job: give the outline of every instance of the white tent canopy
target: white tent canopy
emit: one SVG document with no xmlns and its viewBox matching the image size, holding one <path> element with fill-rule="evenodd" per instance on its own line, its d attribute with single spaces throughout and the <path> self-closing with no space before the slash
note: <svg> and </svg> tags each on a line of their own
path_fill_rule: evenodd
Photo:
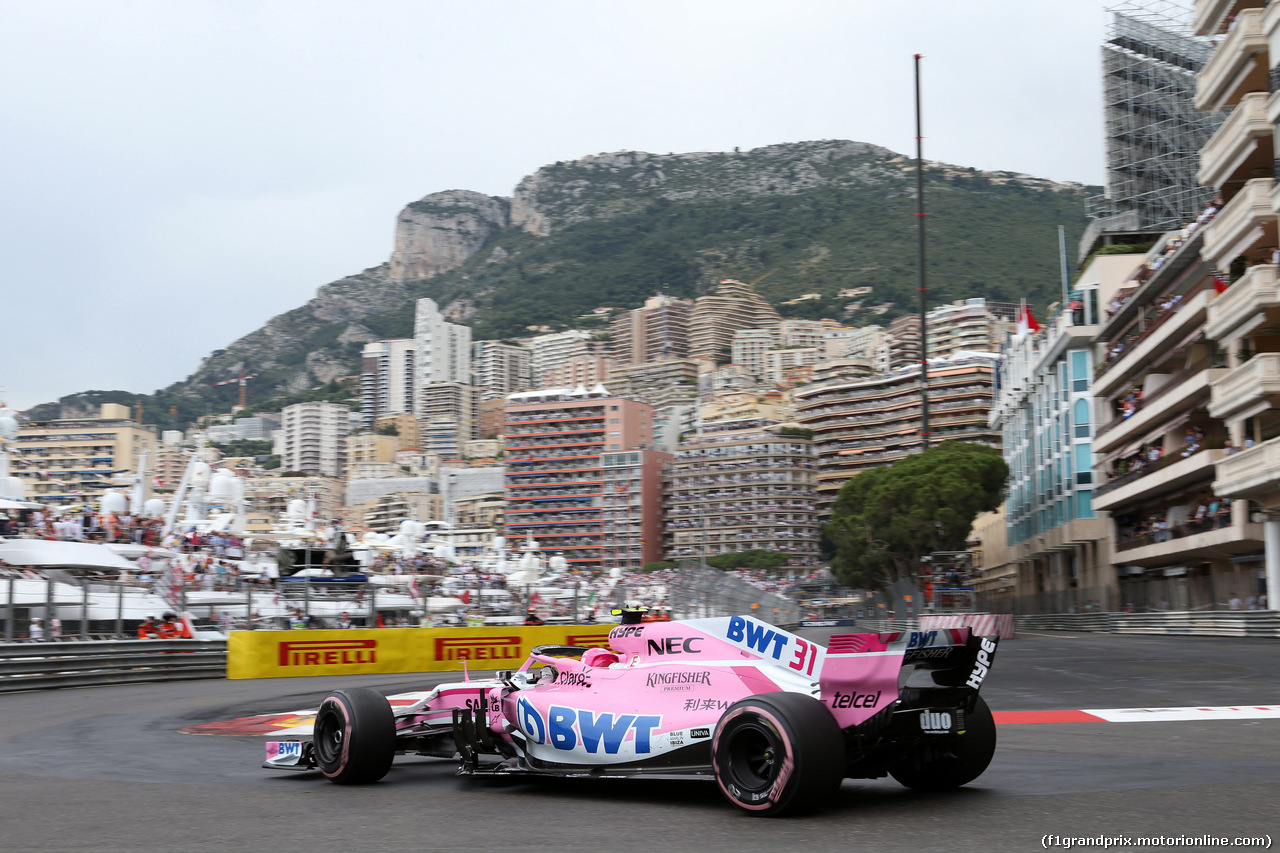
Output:
<svg viewBox="0 0 1280 853">
<path fill-rule="evenodd" d="M 107 570 L 130 570 L 136 567 L 128 559 L 99 544 L 29 539 L 0 539 L 0 559 L 13 566 L 40 568 L 83 568 Z"/>
</svg>

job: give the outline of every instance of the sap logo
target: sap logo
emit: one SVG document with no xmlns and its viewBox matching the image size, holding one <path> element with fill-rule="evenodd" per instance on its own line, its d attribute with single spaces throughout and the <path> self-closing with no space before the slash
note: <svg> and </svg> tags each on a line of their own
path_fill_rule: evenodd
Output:
<svg viewBox="0 0 1280 853">
<path fill-rule="evenodd" d="M 928 733 L 945 733 L 949 732 L 953 724 L 952 714 L 945 712 L 926 711 L 921 712 L 920 719 L 920 726 L 922 731 Z"/>
<path fill-rule="evenodd" d="M 649 654 L 665 655 L 670 654 L 699 654 L 701 650 L 693 645 L 695 641 L 700 643 L 703 638 L 697 637 L 682 638 L 676 637 L 667 637 L 659 640 L 649 639 L 647 645 Z"/>
<path fill-rule="evenodd" d="M 690 730 L 690 737 L 693 739 L 704 739 L 710 737 L 710 728 L 694 728 Z"/>
<path fill-rule="evenodd" d="M 332 665 L 376 663 L 377 640 L 324 640 L 302 641 L 281 641 L 278 645 L 278 666 Z"/>
<path fill-rule="evenodd" d="M 612 629 L 607 636 L 611 639 L 633 636 L 638 637 L 642 636 L 645 625 L 631 625 L 629 626 L 622 626 Z"/>
<path fill-rule="evenodd" d="M 744 644 L 762 655 L 769 654 L 775 659 L 780 659 L 783 650 L 789 641 L 786 634 L 769 629 L 753 620 L 742 617 L 731 617 L 726 635 L 728 640 Z"/>
<path fill-rule="evenodd" d="M 987 638 L 982 638 L 974 669 L 965 685 L 978 690 L 988 673 L 991 661 L 990 654 L 996 650 L 996 643 Z"/>
<path fill-rule="evenodd" d="M 617 715 L 607 712 L 596 714 L 588 710 L 578 710 L 562 706 L 553 705 L 548 708 L 546 718 L 523 697 L 517 704 L 517 720 L 521 730 L 535 742 L 540 744 L 547 743 L 559 750 L 574 750 L 580 745 L 585 752 L 598 754 L 602 746 L 606 754 L 618 754 L 629 732 L 634 732 L 635 754 L 645 754 L 651 751 L 650 737 L 653 730 L 661 724 L 661 715 Z"/>
<path fill-rule="evenodd" d="M 931 631 L 915 631 L 911 632 L 908 644 L 908 649 L 914 649 L 923 648 L 934 645 L 936 641 L 938 632 L 935 630 Z"/>
<path fill-rule="evenodd" d="M 873 694 L 861 694 L 855 691 L 845 695 L 837 690 L 832 699 L 832 708 L 872 708 L 878 706 L 882 691 L 878 691 Z"/>
</svg>

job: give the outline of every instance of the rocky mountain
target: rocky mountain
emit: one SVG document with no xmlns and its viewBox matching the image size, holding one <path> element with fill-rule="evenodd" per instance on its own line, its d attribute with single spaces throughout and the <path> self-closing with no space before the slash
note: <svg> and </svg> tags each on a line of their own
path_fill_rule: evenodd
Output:
<svg viewBox="0 0 1280 853">
<path fill-rule="evenodd" d="M 473 324 L 475 338 L 523 336 L 534 326 L 560 328 L 589 322 L 580 318 L 596 307 L 631 308 L 658 291 L 690 297 L 710 290 L 719 278 L 761 279 L 758 290 L 777 303 L 815 292 L 821 296 L 782 310 L 794 316 L 829 316 L 855 324 L 884 321 L 915 307 L 915 161 L 869 143 L 834 140 L 775 145 L 748 151 L 657 154 L 621 151 L 547 165 L 522 180 L 507 199 L 459 189 L 432 194 L 407 205 L 397 216 L 395 250 L 387 262 L 323 286 L 306 305 L 272 318 L 260 329 L 208 355 L 194 374 L 151 396 L 109 391 L 72 396 L 29 413 L 47 417 L 99 402 L 142 402 L 151 423 L 185 422 L 207 409 L 224 410 L 238 394 L 234 386 L 211 387 L 246 366 L 259 376 L 249 388 L 251 403 L 312 394 L 359 370 L 359 350 L 369 340 L 412 335 L 412 300 L 429 295 L 455 320 Z M 929 285 L 936 302 L 977 295 L 1010 302 L 1026 295 L 1043 305 L 1059 290 L 1056 225 L 1066 225 L 1072 240 L 1084 228 L 1083 197 L 1096 189 L 1023 175 L 927 163 Z M 853 309 L 837 292 L 852 286 L 871 286 L 873 294 Z"/>
</svg>

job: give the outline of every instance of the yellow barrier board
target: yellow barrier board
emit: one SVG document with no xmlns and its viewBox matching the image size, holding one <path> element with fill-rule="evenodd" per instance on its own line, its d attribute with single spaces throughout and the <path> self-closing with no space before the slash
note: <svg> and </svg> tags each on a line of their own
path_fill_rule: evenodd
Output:
<svg viewBox="0 0 1280 853">
<path fill-rule="evenodd" d="M 470 668 L 485 670 L 519 668 L 534 646 L 552 644 L 607 647 L 609 625 L 559 625 L 534 627 L 416 628 L 330 630 L 236 631 L 228 635 L 228 678 L 238 679 L 377 673 L 460 671 L 465 660 Z"/>
</svg>

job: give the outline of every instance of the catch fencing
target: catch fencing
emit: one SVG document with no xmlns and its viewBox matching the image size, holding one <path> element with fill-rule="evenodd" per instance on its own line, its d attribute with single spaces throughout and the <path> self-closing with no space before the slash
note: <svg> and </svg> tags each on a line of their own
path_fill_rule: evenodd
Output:
<svg viewBox="0 0 1280 853">
<path fill-rule="evenodd" d="M 802 617 L 803 610 L 797 601 L 757 587 L 727 572 L 694 564 L 668 570 L 653 578 L 632 578 L 614 588 L 615 607 L 623 607 L 630 601 L 640 601 L 647 605 L 653 602 L 652 587 L 665 584 L 666 590 L 665 603 L 673 619 L 691 619 L 748 614 L 757 619 L 776 625 L 797 623 Z"/>
<path fill-rule="evenodd" d="M 109 684 L 215 678 L 224 678 L 227 673 L 227 643 L 223 641 L 185 640 L 110 640 L 51 643 L 24 643 L 0 644 L 0 693 L 55 688 L 98 686 Z"/>
</svg>

